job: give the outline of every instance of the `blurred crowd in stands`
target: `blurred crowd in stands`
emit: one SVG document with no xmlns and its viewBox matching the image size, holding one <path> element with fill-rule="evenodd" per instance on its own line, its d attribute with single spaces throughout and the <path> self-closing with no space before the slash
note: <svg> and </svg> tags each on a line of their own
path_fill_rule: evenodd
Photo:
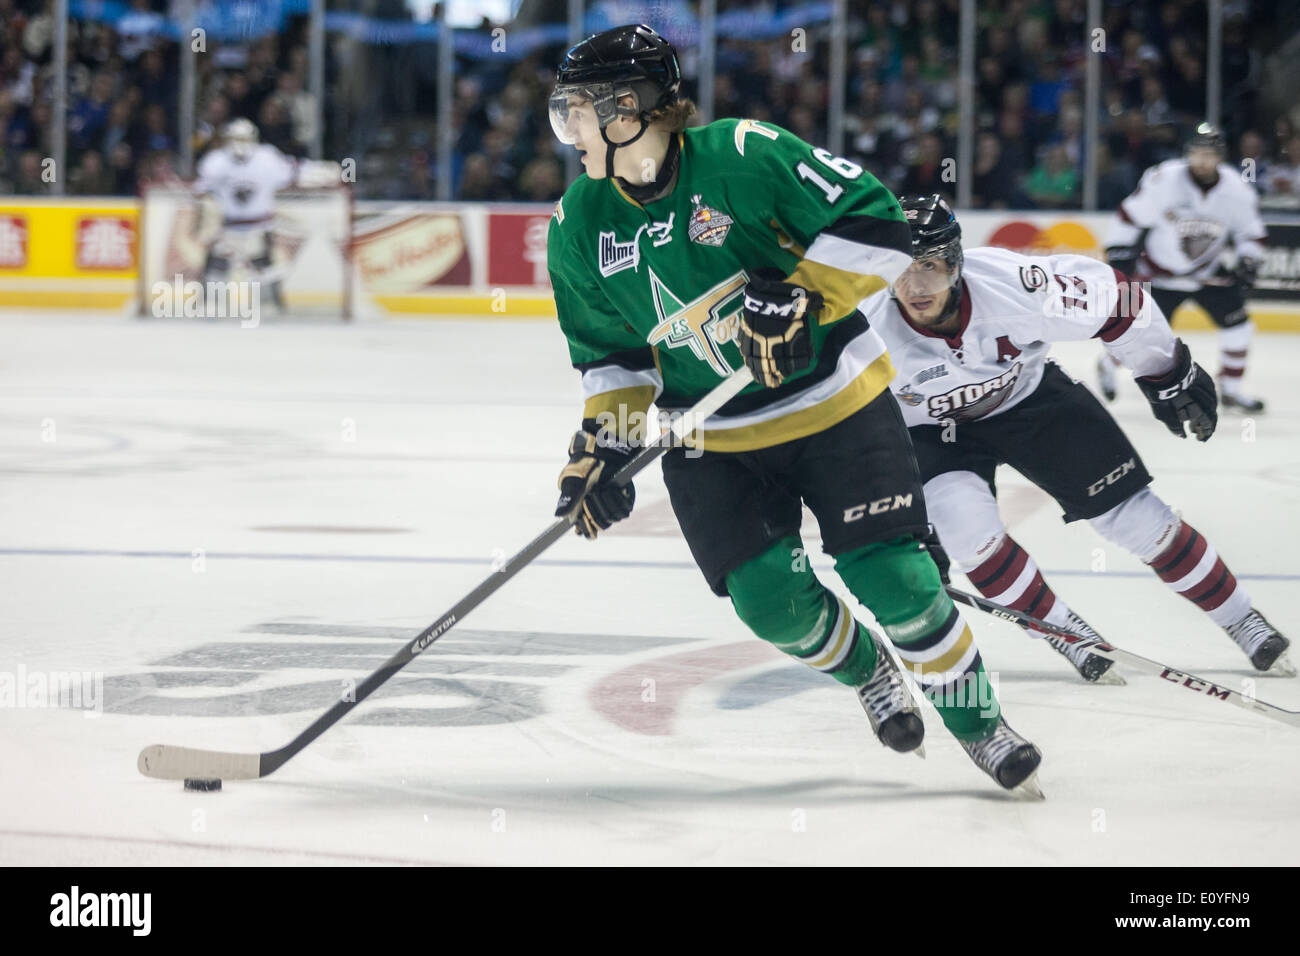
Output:
<svg viewBox="0 0 1300 956">
<path fill-rule="evenodd" d="M 1144 168 L 1181 152 L 1181 142 L 1205 116 L 1206 0 L 1104 0 L 1102 37 L 1086 35 L 1086 0 L 1004 0 L 978 3 L 973 205 L 983 208 L 1079 208 L 1086 155 L 1084 75 L 1090 49 L 1102 55 L 1097 154 L 1100 208 L 1113 208 L 1133 189 Z M 869 169 L 896 192 L 956 193 L 959 0 L 879 0 L 850 7 L 844 153 Z M 166 0 L 131 0 L 132 14 L 113 27 L 83 20 L 70 23 L 67 138 L 69 194 L 135 194 L 144 184 L 178 179 L 178 45 L 152 36 Z M 332 34 L 327 59 L 326 156 L 358 159 L 357 198 L 434 199 L 438 179 L 435 117 L 437 57 L 429 44 L 381 48 Z M 453 196 L 465 200 L 548 201 L 558 198 L 566 183 L 565 150 L 551 134 L 545 105 L 562 46 L 513 62 L 504 57 L 458 58 L 454 91 Z M 258 124 L 262 139 L 293 155 L 304 156 L 314 133 L 315 104 L 308 90 L 305 23 L 296 17 L 284 33 L 249 43 L 213 46 L 198 58 L 195 155 L 201 154 L 227 119 L 243 115 Z M 1288 29 L 1271 0 L 1224 0 L 1222 116 L 1233 164 L 1246 160 L 1260 194 L 1283 205 L 1300 205 L 1300 117 L 1269 106 L 1259 94 L 1266 57 L 1282 48 Z M 757 40 L 719 36 L 713 115 L 752 117 L 782 125 L 814 144 L 826 143 L 829 100 L 827 26 L 811 25 L 804 38 Z M 0 0 L 0 193 L 48 193 L 53 25 L 50 0 Z M 687 94 L 697 98 L 695 50 L 682 48 Z M 400 2 L 380 4 L 388 18 L 404 15 Z M 719 0 L 720 11 L 753 4 Z"/>
</svg>

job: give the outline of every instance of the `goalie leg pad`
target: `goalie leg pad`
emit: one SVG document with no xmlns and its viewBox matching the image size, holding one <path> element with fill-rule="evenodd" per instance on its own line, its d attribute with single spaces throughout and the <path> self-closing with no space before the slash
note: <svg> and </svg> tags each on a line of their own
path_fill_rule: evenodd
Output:
<svg viewBox="0 0 1300 956">
<path fill-rule="evenodd" d="M 259 274 L 267 272 L 272 264 L 271 233 L 265 232 L 260 235 L 261 250 L 257 255 L 250 259 L 250 267 Z"/>
<path fill-rule="evenodd" d="M 864 630 L 860 629 L 846 603 L 826 589 L 812 572 L 798 536 L 788 535 L 775 542 L 769 549 L 731 571 L 726 578 L 726 587 L 738 616 L 758 636 L 786 654 L 850 686 L 861 686 L 871 677 L 877 659 L 874 644 Z"/>
<path fill-rule="evenodd" d="M 209 251 L 205 260 L 204 271 L 205 280 L 224 276 L 230 273 L 230 258 L 215 245 Z"/>
</svg>

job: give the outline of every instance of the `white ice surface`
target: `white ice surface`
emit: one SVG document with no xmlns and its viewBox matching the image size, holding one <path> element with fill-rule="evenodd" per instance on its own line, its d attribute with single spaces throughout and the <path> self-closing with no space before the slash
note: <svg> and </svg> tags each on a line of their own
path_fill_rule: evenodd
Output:
<svg viewBox="0 0 1300 956">
<path fill-rule="evenodd" d="M 11 315 L 0 318 L 0 679 L 74 671 L 104 675 L 105 714 L 32 706 L 0 708 L 0 864 L 464 863 L 1215 864 L 1292 864 L 1299 844 L 1300 731 L 1132 672 L 1125 687 L 1086 687 L 1054 652 L 1001 621 L 968 614 L 1011 723 L 1042 747 L 1044 804 L 1010 800 L 977 771 L 927 709 L 927 761 L 886 752 L 874 740 L 851 692 L 788 661 L 754 637 L 706 587 L 673 523 L 657 468 L 639 480 L 637 514 L 595 544 L 567 537 L 380 692 L 273 776 L 202 795 L 138 775 L 135 755 L 150 742 L 254 751 L 281 746 L 320 713 L 348 678 L 360 679 L 548 523 L 564 448 L 575 422 L 579 388 L 557 329 L 547 322 L 403 322 L 259 327 Z M 1300 337 L 1258 337 L 1247 382 L 1272 403 L 1254 422 L 1228 416 L 1208 446 L 1171 438 L 1128 382 L 1114 409 L 1156 476 L 1155 488 L 1216 545 L 1281 630 L 1298 633 L 1296 540 L 1300 531 L 1300 400 L 1294 387 Z M 1005 519 L 1065 599 L 1119 646 L 1300 709 L 1297 680 L 1257 678 L 1223 632 L 1085 526 L 1063 526 L 1053 502 L 1009 471 L 999 476 Z M 1066 365 L 1089 380 L 1093 345 L 1057 348 Z M 1216 365 L 1211 336 L 1186 336 L 1207 367 Z"/>
</svg>

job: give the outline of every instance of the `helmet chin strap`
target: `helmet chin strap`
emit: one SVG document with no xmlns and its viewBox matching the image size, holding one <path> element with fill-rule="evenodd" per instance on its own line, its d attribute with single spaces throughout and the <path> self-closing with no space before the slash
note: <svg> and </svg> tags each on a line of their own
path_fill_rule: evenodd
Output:
<svg viewBox="0 0 1300 956">
<path fill-rule="evenodd" d="M 644 117 L 638 117 L 640 124 L 640 130 L 631 138 L 621 143 L 615 143 L 609 139 L 606 131 L 607 127 L 600 127 L 600 134 L 607 146 L 605 165 L 606 178 L 614 179 L 614 154 L 616 149 L 634 143 L 642 137 L 650 126 Z"/>
</svg>

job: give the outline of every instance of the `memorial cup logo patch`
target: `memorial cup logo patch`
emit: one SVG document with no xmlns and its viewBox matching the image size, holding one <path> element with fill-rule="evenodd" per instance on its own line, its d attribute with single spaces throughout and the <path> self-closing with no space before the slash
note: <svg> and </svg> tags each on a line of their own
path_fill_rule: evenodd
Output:
<svg viewBox="0 0 1300 956">
<path fill-rule="evenodd" d="M 918 406 L 925 401 L 925 396 L 918 392 L 909 384 L 903 387 L 897 394 L 899 399 L 910 406 Z"/>
<path fill-rule="evenodd" d="M 730 216 L 703 203 L 701 194 L 695 194 L 691 198 L 694 209 L 688 224 L 688 235 L 690 240 L 699 244 L 717 247 L 722 245 L 734 221 Z"/>
</svg>

